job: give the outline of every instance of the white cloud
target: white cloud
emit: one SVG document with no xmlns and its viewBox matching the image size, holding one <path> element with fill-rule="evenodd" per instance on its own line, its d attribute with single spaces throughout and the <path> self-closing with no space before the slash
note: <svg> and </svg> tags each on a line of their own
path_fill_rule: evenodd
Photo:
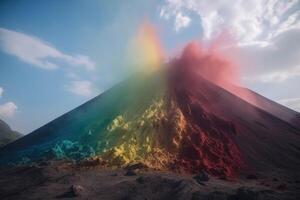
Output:
<svg viewBox="0 0 300 200">
<path fill-rule="evenodd" d="M 97 90 L 93 85 L 91 81 L 83 80 L 75 80 L 74 82 L 73 80 L 69 86 L 67 86 L 68 91 L 74 94 L 85 97 L 91 97 L 95 95 L 97 91 Z"/>
<path fill-rule="evenodd" d="M 95 69 L 95 64 L 89 57 L 82 55 L 76 55 L 74 56 L 63 53 L 54 47 L 50 44 L 38 38 L 24 34 L 24 33 L 14 31 L 3 28 L 0 28 L 0 46 L 2 50 L 8 54 L 15 56 L 20 60 L 27 63 L 40 68 L 49 70 L 59 68 L 59 62 L 64 62 L 72 66 L 79 66 L 83 67 L 88 70 Z"/>
<path fill-rule="evenodd" d="M 299 1 L 297 0 L 284 1 L 280 0 L 238 0 L 240 1 L 233 0 L 229 1 L 219 0 L 210 1 L 209 3 L 205 0 L 165 0 L 165 3 L 160 8 L 160 17 L 170 21 L 175 16 L 175 27 L 176 25 L 176 16 L 181 13 L 190 13 L 195 14 L 200 18 L 197 20 L 201 21 L 203 29 L 203 39 L 211 39 L 224 30 L 228 30 L 237 41 L 242 44 L 246 43 L 248 44 L 253 42 L 256 43 L 260 42 L 264 43 L 271 40 L 282 31 L 287 30 L 299 25 L 298 20 L 300 15 L 299 10 Z"/>
<path fill-rule="evenodd" d="M 67 77 L 71 79 L 76 80 L 80 79 L 79 75 L 73 72 L 68 72 L 66 75 Z"/>
<path fill-rule="evenodd" d="M 244 61 L 243 65 L 246 76 L 247 74 L 246 80 L 252 81 L 269 82 L 275 82 L 280 83 L 296 77 L 300 77 L 300 46 L 298 45 L 300 42 L 300 29 L 291 29 L 283 32 L 278 35 L 273 39 L 271 44 L 265 47 L 254 45 L 240 47 L 240 53 L 243 57 L 248 58 Z"/>
<path fill-rule="evenodd" d="M 278 71 L 272 71 L 268 73 L 256 76 L 249 78 L 248 79 L 250 81 L 260 81 L 265 83 L 270 82 L 276 83 L 280 83 L 289 79 L 289 78 L 300 77 L 300 68 L 298 67 L 294 67 L 296 68 L 289 68 L 284 70 Z M 247 80 L 247 78 L 246 76 L 245 80 Z"/>
<path fill-rule="evenodd" d="M 0 99 L 2 97 L 4 90 L 1 86 L 0 89 Z"/>
<path fill-rule="evenodd" d="M 0 116 L 4 118 L 9 118 L 13 117 L 18 107 L 14 104 L 16 103 L 10 102 L 6 102 L 8 103 L 1 104 L 0 107 Z"/>
<path fill-rule="evenodd" d="M 7 102 L 3 104 L 0 104 L 0 117 L 6 118 L 10 118 L 13 117 L 17 109 L 17 107 L 14 102 L 9 101 L 11 102 Z M 0 98 L 1 98 L 4 92 L 4 90 L 1 86 L 0 88 Z"/>
<path fill-rule="evenodd" d="M 191 21 L 191 19 L 189 17 L 185 16 L 184 17 L 180 11 L 179 14 L 178 12 L 175 18 L 175 30 L 178 31 L 183 28 L 188 27 Z"/>
<path fill-rule="evenodd" d="M 292 98 L 280 100 L 277 102 L 288 107 L 299 112 L 300 112 L 300 97 L 298 98 Z"/>
<path fill-rule="evenodd" d="M 242 63 L 242 74 L 246 80 L 262 82 L 282 82 L 290 80 L 292 78 L 300 76 L 300 8 L 300 0 L 291 0 L 287 1 L 277 0 L 216 0 L 208 2 L 205 0 L 166 0 L 160 8 L 160 17 L 166 20 L 174 20 L 174 25 L 176 28 L 176 16 L 180 13 L 186 13 L 190 16 L 197 16 L 190 20 L 201 22 L 203 31 L 202 36 L 202 40 L 209 40 L 214 38 L 223 32 L 229 33 L 233 40 L 239 47 L 239 52 Z"/>
</svg>

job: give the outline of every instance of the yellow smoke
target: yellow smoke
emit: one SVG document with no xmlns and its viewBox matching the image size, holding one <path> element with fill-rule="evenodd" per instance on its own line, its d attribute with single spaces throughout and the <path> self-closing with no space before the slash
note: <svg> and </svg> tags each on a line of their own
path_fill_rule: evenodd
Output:
<svg viewBox="0 0 300 200">
<path fill-rule="evenodd" d="M 139 69 L 141 69 L 146 72 L 151 72 L 156 70 L 160 68 L 162 64 L 163 60 L 163 52 L 158 38 L 156 32 L 154 28 L 151 24 L 147 23 L 143 23 L 139 28 L 137 34 L 132 41 L 130 53 L 131 63 L 133 63 L 133 65 Z"/>
</svg>

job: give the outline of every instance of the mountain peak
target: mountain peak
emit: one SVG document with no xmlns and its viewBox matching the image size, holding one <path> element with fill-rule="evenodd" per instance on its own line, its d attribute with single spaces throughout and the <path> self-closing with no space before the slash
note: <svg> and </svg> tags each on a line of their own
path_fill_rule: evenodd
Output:
<svg viewBox="0 0 300 200">
<path fill-rule="evenodd" d="M 225 177 L 234 177 L 250 170 L 270 171 L 268 166 L 281 169 L 292 169 L 300 163 L 295 149 L 299 144 L 299 137 L 300 131 L 296 127 L 272 114 L 255 106 L 208 80 L 196 73 L 185 74 L 184 68 L 169 67 L 164 71 L 136 77 L 123 82 L 86 103 L 60 117 L 0 150 L 1 157 L 0 164 L 29 162 L 48 159 L 71 159 L 80 160 L 98 156 L 110 165 L 120 166 L 140 162 L 156 169 L 165 169 L 193 173 L 204 170 L 213 175 Z"/>
</svg>

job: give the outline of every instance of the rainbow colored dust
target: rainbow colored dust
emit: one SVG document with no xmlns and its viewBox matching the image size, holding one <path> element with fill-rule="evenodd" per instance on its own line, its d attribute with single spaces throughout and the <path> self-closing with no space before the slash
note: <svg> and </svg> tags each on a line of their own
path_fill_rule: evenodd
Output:
<svg viewBox="0 0 300 200">
<path fill-rule="evenodd" d="M 193 43 L 187 46 L 180 57 L 167 64 L 162 63 L 162 51 L 152 28 L 148 25 L 142 28 L 137 38 L 139 57 L 141 61 L 140 65 L 145 65 L 148 73 L 137 74 L 77 108 L 58 118 L 5 148 L 1 153 L 0 164 L 19 163 L 26 163 L 39 160 L 58 159 L 69 159 L 78 160 L 99 158 L 104 161 L 110 166 L 123 166 L 132 163 L 141 162 L 155 169 L 164 169 L 189 172 L 193 173 L 203 169 L 214 175 L 233 177 L 245 166 L 241 154 L 231 136 L 235 131 L 232 124 L 213 114 L 210 107 L 210 100 L 219 98 L 206 92 L 217 86 L 202 78 L 203 73 L 212 76 L 207 67 L 211 68 L 224 63 L 219 57 L 212 54 L 202 54 Z"/>
</svg>

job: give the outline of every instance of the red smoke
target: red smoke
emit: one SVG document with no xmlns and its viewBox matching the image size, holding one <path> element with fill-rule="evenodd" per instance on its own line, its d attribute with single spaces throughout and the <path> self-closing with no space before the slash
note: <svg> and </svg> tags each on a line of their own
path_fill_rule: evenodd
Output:
<svg viewBox="0 0 300 200">
<path fill-rule="evenodd" d="M 176 70 L 182 70 L 179 76 L 188 76 L 187 79 L 197 79 L 199 76 L 208 80 L 232 93 L 251 104 L 252 104 L 258 107 L 261 107 L 252 93 L 245 89 L 238 87 L 241 85 L 240 80 L 239 67 L 237 59 L 238 55 L 238 52 L 236 48 L 226 46 L 224 39 L 229 37 L 224 37 L 212 41 L 209 47 L 204 47 L 200 43 L 192 42 L 186 45 L 179 57 L 173 59 L 170 65 L 174 67 L 181 68 Z M 234 53 L 235 57 L 232 56 Z"/>
<path fill-rule="evenodd" d="M 209 98 L 216 95 L 204 79 L 224 87 L 238 81 L 236 66 L 226 58 L 212 49 L 204 49 L 199 44 L 193 43 L 189 43 L 184 49 L 179 57 L 174 59 L 169 63 L 168 80 L 169 85 L 168 90 L 171 99 L 173 99 L 183 114 L 187 123 L 185 136 L 180 151 L 180 165 L 189 171 L 195 172 L 201 168 L 212 174 L 219 176 L 234 177 L 244 165 L 242 156 L 232 137 L 235 133 L 235 129 L 233 123 L 222 118 L 222 116 L 217 116 L 212 105 L 219 102 L 218 96 L 213 98 L 213 102 L 209 101 Z"/>
<path fill-rule="evenodd" d="M 195 76 L 200 76 L 216 84 L 225 88 L 230 84 L 235 84 L 239 82 L 239 77 L 238 68 L 236 64 L 231 60 L 223 55 L 220 54 L 216 48 L 204 48 L 199 44 L 195 42 L 190 42 L 192 43 L 187 44 L 179 58 L 173 60 L 173 63 L 178 63 L 175 65 L 181 66 L 185 73 Z"/>
</svg>

